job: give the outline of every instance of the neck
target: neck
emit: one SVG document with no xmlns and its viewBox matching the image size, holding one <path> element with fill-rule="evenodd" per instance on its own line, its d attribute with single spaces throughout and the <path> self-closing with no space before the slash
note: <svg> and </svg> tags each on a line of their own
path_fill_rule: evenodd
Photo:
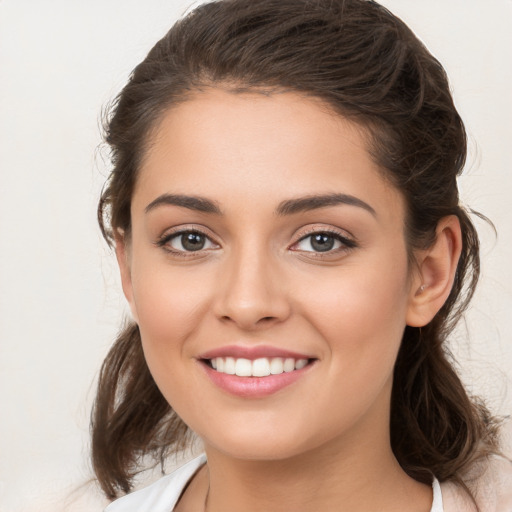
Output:
<svg viewBox="0 0 512 512">
<path fill-rule="evenodd" d="M 424 512 L 429 511 L 432 503 L 432 492 L 430 488 L 411 479 L 401 468 L 395 458 L 388 443 L 379 447 L 374 444 L 365 446 L 352 440 L 343 446 L 326 446 L 282 460 L 268 461 L 243 460 L 234 458 L 220 452 L 211 447 L 207 447 L 208 463 L 207 474 L 203 480 L 208 489 L 203 489 L 203 496 L 207 496 L 207 512 L 233 512 L 242 510 L 249 512 L 268 510 L 283 512 L 291 510 L 298 512 L 311 512 L 321 510 L 331 510 L 357 512 L 402 510 Z"/>
</svg>

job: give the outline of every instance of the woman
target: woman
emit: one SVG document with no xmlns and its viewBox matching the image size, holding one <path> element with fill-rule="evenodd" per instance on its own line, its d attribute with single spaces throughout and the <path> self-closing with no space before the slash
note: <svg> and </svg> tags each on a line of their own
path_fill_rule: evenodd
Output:
<svg viewBox="0 0 512 512">
<path fill-rule="evenodd" d="M 467 156 L 465 130 L 451 98 L 444 70 L 403 23 L 375 2 L 360 0 L 229 0 L 203 5 L 175 25 L 138 66 L 114 106 L 106 132 L 115 165 L 99 205 L 99 221 L 107 241 L 114 245 L 133 322 L 122 331 L 103 365 L 93 419 L 93 462 L 100 484 L 109 498 L 128 491 L 142 455 L 161 457 L 186 445 L 189 428 L 203 441 L 205 454 L 174 474 L 109 506 L 109 511 L 349 510 L 353 511 L 510 510 L 492 472 L 510 472 L 507 460 L 488 462 L 498 450 L 497 423 L 483 405 L 469 398 L 445 354 L 444 342 L 469 301 L 478 279 L 478 237 L 466 212 L 459 204 L 456 180 Z"/>
</svg>

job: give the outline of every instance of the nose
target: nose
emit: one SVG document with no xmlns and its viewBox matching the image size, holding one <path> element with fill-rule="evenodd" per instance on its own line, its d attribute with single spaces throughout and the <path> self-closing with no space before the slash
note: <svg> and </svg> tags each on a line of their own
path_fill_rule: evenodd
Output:
<svg viewBox="0 0 512 512">
<path fill-rule="evenodd" d="M 217 292 L 214 310 L 216 315 L 221 321 L 234 324 L 240 329 L 249 331 L 261 329 L 282 322 L 289 317 L 291 309 L 282 272 L 279 272 L 277 261 L 261 251 L 258 253 L 247 251 L 245 255 L 241 254 L 234 256 L 227 261 L 221 277 L 221 283 Z"/>
</svg>

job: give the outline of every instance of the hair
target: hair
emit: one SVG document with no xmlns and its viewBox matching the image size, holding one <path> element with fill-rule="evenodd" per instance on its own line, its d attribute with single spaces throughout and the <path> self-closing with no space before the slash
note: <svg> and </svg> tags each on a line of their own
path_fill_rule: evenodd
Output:
<svg viewBox="0 0 512 512">
<path fill-rule="evenodd" d="M 101 196 L 98 208 L 99 225 L 108 244 L 113 246 L 117 233 L 131 234 L 130 204 L 141 161 L 160 119 L 173 106 L 208 87 L 221 87 L 236 93 L 246 91 L 291 91 L 322 100 L 331 110 L 363 127 L 372 156 L 406 201 L 406 238 L 409 251 L 427 247 L 434 241 L 437 224 L 444 216 L 457 215 L 462 229 L 462 250 L 450 296 L 431 322 L 423 328 L 406 327 L 395 367 L 390 417 L 392 450 L 402 467 L 413 479 L 430 484 L 434 474 L 440 481 L 454 481 L 465 487 L 462 476 L 474 462 L 497 451 L 497 422 L 482 403 L 469 396 L 456 373 L 445 340 L 461 316 L 473 294 L 479 275 L 479 244 L 476 230 L 459 200 L 456 178 L 462 171 L 467 154 L 465 128 L 455 108 L 444 69 L 403 22 L 372 0 L 224 0 L 203 4 L 176 23 L 132 72 L 127 84 L 114 101 L 105 128 L 105 140 L 110 147 L 113 168 Z M 92 461 L 100 485 L 109 498 L 131 491 L 133 478 L 143 457 L 152 457 L 156 462 L 186 445 L 188 429 L 159 392 L 144 359 L 138 326 L 132 322 L 122 329 L 102 366 L 92 418 Z"/>
</svg>

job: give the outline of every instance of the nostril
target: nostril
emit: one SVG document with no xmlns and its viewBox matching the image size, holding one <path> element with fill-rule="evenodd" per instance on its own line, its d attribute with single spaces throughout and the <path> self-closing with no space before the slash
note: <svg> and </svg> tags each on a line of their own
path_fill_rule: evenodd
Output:
<svg viewBox="0 0 512 512">
<path fill-rule="evenodd" d="M 269 322 L 275 320 L 275 317 L 271 316 L 267 316 L 265 317 L 261 317 L 263 318 L 259 319 L 259 322 Z M 223 320 L 228 321 L 233 319 L 228 315 L 224 315 L 220 318 Z"/>
</svg>

